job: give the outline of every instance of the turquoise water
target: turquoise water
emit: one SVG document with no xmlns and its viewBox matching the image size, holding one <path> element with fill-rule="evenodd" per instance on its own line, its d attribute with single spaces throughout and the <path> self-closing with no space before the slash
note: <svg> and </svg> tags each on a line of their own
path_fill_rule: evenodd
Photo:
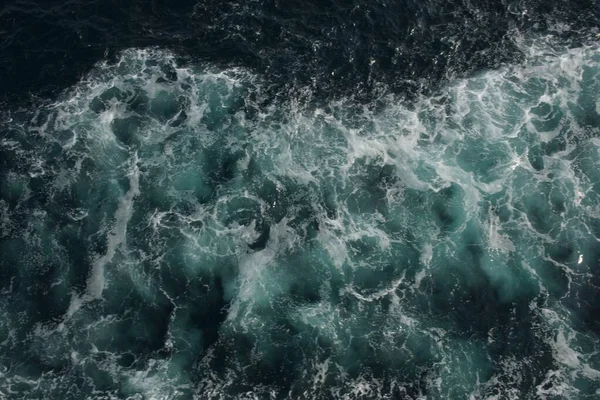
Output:
<svg viewBox="0 0 600 400">
<path fill-rule="evenodd" d="M 570 50 L 541 38 L 516 41 L 526 55 L 523 63 L 452 82 L 432 95 L 409 102 L 385 93 L 367 106 L 348 97 L 322 104 L 311 91 L 270 94 L 268 81 L 243 69 L 186 64 L 164 49 L 128 49 L 112 64 L 101 64 L 55 101 L 42 101 L 33 109 L 12 110 L 2 116 L 0 224 L 3 268 L 0 332 L 0 397 L 27 394 L 28 398 L 124 398 L 136 399 L 225 398 L 433 398 L 596 398 L 600 393 L 598 274 L 600 225 L 600 49 L 597 44 Z"/>
</svg>

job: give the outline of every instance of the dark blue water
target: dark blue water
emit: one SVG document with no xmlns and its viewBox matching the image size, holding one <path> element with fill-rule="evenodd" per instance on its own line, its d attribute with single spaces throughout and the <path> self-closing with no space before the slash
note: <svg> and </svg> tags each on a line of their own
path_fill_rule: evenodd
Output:
<svg viewBox="0 0 600 400">
<path fill-rule="evenodd" d="M 2 92 L 21 98 L 30 93 L 54 94 L 75 83 L 98 61 L 115 59 L 120 51 L 130 48 L 157 46 L 169 49 L 194 62 L 205 61 L 226 67 L 233 65 L 243 66 L 261 74 L 268 74 L 272 82 L 281 85 L 309 86 L 321 95 L 341 94 L 357 96 L 383 83 L 390 90 L 401 93 L 428 88 L 442 80 L 472 73 L 522 59 L 522 54 L 512 41 L 515 34 L 553 35 L 572 39 L 573 44 L 584 41 L 597 27 L 600 6 L 593 0 L 554 2 L 536 0 L 522 1 L 389 1 L 342 2 L 338 1 L 261 1 L 237 2 L 182 0 L 129 1 L 83 0 L 9 1 L 0 9 Z M 556 28 L 565 23 L 569 29 Z"/>
<path fill-rule="evenodd" d="M 365 2 L 83 1 L 8 1 L 0 10 L 0 399 L 594 399 L 600 396 L 600 10 L 597 1 Z"/>
</svg>

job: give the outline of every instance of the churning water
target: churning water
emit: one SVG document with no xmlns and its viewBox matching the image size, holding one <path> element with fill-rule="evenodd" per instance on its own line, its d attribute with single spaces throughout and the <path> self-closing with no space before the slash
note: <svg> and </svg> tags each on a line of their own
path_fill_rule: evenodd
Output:
<svg viewBox="0 0 600 400">
<path fill-rule="evenodd" d="M 365 58 L 365 71 L 329 68 L 299 50 L 296 64 L 274 64 L 272 73 L 257 64 L 192 57 L 163 43 L 119 49 L 111 59 L 99 60 L 73 83 L 29 100 L 8 87 L 0 124 L 0 398 L 83 399 L 587 399 L 600 397 L 600 46 L 594 29 L 573 36 L 570 25 L 546 23 L 545 32 L 523 33 L 516 28 L 502 36 L 516 56 L 500 63 L 451 71 L 451 60 L 426 82 L 409 77 L 416 69 L 379 69 L 379 57 Z M 509 4 L 508 14 L 525 15 L 524 5 Z M 240 38 L 247 38 L 249 27 L 238 28 Z M 306 35 L 317 47 L 328 42 Z M 460 39 L 451 39 L 452 44 L 459 55 Z M 469 67 L 477 64 L 472 58 L 461 58 Z M 342 50 L 331 51 L 331 64 Z M 264 42 L 254 52 L 270 49 Z M 494 42 L 484 49 L 493 55 Z"/>
</svg>

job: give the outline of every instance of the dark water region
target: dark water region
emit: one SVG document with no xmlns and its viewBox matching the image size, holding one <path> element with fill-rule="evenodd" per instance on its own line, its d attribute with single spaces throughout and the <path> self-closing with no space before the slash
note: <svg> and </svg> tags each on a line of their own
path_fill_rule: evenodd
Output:
<svg viewBox="0 0 600 400">
<path fill-rule="evenodd" d="M 114 58 L 123 48 L 155 46 L 167 48 L 188 59 L 227 65 L 240 65 L 269 76 L 272 83 L 297 87 L 309 86 L 322 96 L 372 95 L 374 87 L 381 84 L 397 93 L 409 93 L 430 89 L 442 80 L 465 76 L 479 70 L 522 59 L 522 55 L 512 42 L 511 35 L 517 31 L 523 34 L 546 33 L 571 38 L 575 43 L 586 39 L 581 33 L 597 28 L 600 8 L 595 0 L 557 1 L 536 0 L 520 1 L 495 0 L 467 1 L 251 1 L 244 2 L 183 0 L 177 1 L 58 0 L 36 1 L 8 0 L 0 8 L 0 91 L 2 98 L 20 101 L 29 93 L 51 95 L 76 82 L 99 60 Z"/>
<path fill-rule="evenodd" d="M 247 2 L 157 1 L 11 1 L 0 5 L 0 399 L 597 399 L 600 395 L 600 20 L 597 1 Z"/>
</svg>

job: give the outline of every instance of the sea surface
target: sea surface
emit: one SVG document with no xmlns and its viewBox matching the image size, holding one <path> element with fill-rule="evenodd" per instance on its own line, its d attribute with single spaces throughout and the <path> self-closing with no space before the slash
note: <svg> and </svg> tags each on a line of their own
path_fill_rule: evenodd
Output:
<svg viewBox="0 0 600 400">
<path fill-rule="evenodd" d="M 6 0 L 0 4 L 0 399 L 127 399 L 132 400 L 327 399 L 600 399 L 600 2 L 593 0 L 332 0 L 242 1 L 216 0 Z"/>
</svg>

